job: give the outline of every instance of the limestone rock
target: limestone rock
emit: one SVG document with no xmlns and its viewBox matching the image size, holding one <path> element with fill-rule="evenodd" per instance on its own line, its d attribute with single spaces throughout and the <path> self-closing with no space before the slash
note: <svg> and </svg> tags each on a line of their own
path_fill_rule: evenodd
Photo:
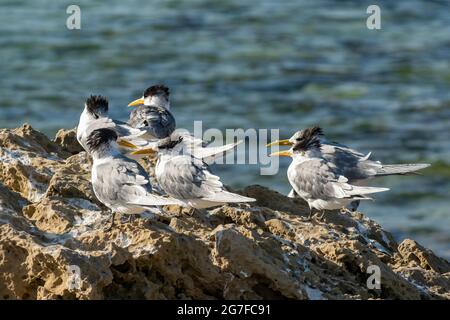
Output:
<svg viewBox="0 0 450 320">
<path fill-rule="evenodd" d="M 84 150 L 82 147 L 79 143 L 76 136 L 76 128 L 70 130 L 60 129 L 57 133 L 55 137 L 54 142 L 59 145 L 62 149 L 68 152 L 73 155 L 83 151 Z"/>
<path fill-rule="evenodd" d="M 256 203 L 227 205 L 209 210 L 195 211 L 167 205 L 164 216 L 143 215 L 130 222 L 117 217 L 113 228 L 109 230 L 111 215 L 95 197 L 90 182 L 90 157 L 78 147 L 74 130 L 60 131 L 54 142 L 25 124 L 22 128 L 0 130 L 0 299 L 450 299 L 450 264 L 411 239 L 398 245 L 387 231 L 361 213 L 328 212 L 323 218 L 308 219 L 309 209 L 303 201 L 291 199 L 262 186 L 248 186 L 241 193 L 258 199 Z M 379 269 L 381 288 L 368 289 L 368 270 L 372 265 Z M 143 161 L 148 169 L 151 161 Z"/>
</svg>

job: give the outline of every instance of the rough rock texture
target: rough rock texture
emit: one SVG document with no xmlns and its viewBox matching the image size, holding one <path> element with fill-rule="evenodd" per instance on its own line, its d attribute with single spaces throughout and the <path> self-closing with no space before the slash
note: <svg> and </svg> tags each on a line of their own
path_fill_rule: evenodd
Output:
<svg viewBox="0 0 450 320">
<path fill-rule="evenodd" d="M 307 220 L 308 210 L 302 201 L 291 199 L 261 186 L 249 186 L 241 193 L 259 199 L 254 205 L 225 206 L 202 212 L 182 210 L 175 206 L 166 208 L 167 216 L 155 217 L 147 214 L 129 223 L 116 218 L 116 226 L 107 232 L 110 217 L 105 209 L 96 199 L 90 187 L 90 158 L 78 147 L 73 131 L 59 131 L 54 143 L 28 125 L 19 128 L 0 132 L 0 299 L 293 299 L 450 299 L 450 264 L 412 240 L 404 240 L 399 246 L 389 233 L 360 213 L 330 212 L 323 219 Z M 368 267 L 376 265 L 381 271 L 381 289 L 367 288 Z"/>
<path fill-rule="evenodd" d="M 60 129 L 57 133 L 55 137 L 54 142 L 64 149 L 66 151 L 72 154 L 76 154 L 83 151 L 83 149 L 81 145 L 77 142 L 76 132 L 76 128 L 70 130 Z"/>
</svg>

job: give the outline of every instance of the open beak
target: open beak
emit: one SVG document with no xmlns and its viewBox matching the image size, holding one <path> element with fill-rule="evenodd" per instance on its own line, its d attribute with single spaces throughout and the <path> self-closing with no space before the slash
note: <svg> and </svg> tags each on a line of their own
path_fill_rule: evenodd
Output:
<svg viewBox="0 0 450 320">
<path fill-rule="evenodd" d="M 275 141 L 274 141 L 266 145 L 266 147 L 277 146 L 277 145 L 280 146 L 291 146 L 294 144 L 291 141 L 287 140 L 277 140 Z"/>
<path fill-rule="evenodd" d="M 155 149 L 151 148 L 144 148 L 131 152 L 131 155 L 143 155 L 147 156 L 156 154 L 158 152 Z"/>
<path fill-rule="evenodd" d="M 142 98 L 138 98 L 140 99 L 137 99 L 128 104 L 129 107 L 134 106 L 143 105 L 144 103 L 144 99 Z"/>
<path fill-rule="evenodd" d="M 291 157 L 293 155 L 292 151 L 288 150 L 284 150 L 286 151 L 281 151 L 270 154 L 269 156 L 273 156 L 286 157 Z"/>
<path fill-rule="evenodd" d="M 138 147 L 132 143 L 123 139 L 118 139 L 117 142 L 117 144 L 123 147 L 125 147 L 133 149 L 137 149 Z"/>
</svg>

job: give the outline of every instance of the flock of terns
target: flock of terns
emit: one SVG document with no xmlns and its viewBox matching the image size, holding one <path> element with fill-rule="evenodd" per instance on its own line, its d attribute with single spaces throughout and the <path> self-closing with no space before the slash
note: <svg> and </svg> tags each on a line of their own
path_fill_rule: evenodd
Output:
<svg viewBox="0 0 450 320">
<path fill-rule="evenodd" d="M 235 147 L 239 142 L 216 147 L 209 147 L 200 139 L 195 138 L 187 132 L 180 133 L 176 128 L 176 121 L 170 110 L 169 89 L 162 85 L 154 85 L 145 90 L 142 97 L 131 102 L 129 106 L 134 107 L 127 122 L 113 120 L 108 117 L 108 100 L 101 96 L 92 96 L 87 99 L 77 127 L 77 140 L 93 160 L 91 172 L 93 190 L 98 200 L 111 210 L 114 224 L 114 213 L 127 214 L 139 214 L 145 211 L 163 213 L 161 206 L 170 205 L 202 209 L 229 203 L 252 202 L 256 199 L 229 192 L 225 189 L 218 176 L 211 173 L 208 163 Z M 428 167 L 430 164 L 409 164 L 385 165 L 377 161 L 369 160 L 370 153 L 365 155 L 344 145 L 326 141 L 321 128 L 313 127 L 296 132 L 289 140 L 281 140 L 270 143 L 268 147 L 277 145 L 290 146 L 289 150 L 272 153 L 271 156 L 288 156 L 292 158 L 287 174 L 292 190 L 288 196 L 302 198 L 308 202 L 310 208 L 321 212 L 349 207 L 345 210 L 356 210 L 360 200 L 370 199 L 369 194 L 390 190 L 385 188 L 363 186 L 367 180 L 379 176 L 406 174 Z M 152 188 L 149 176 L 137 160 L 150 155 L 157 158 L 154 170 L 159 189 Z"/>
</svg>

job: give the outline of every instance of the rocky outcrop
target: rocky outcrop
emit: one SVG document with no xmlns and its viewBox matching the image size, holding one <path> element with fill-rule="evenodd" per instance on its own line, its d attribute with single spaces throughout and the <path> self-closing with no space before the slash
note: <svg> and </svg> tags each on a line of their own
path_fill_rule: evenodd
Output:
<svg viewBox="0 0 450 320">
<path fill-rule="evenodd" d="M 240 193 L 257 198 L 257 202 L 251 205 L 222 206 L 205 212 L 182 210 L 175 206 L 165 208 L 165 216 L 144 215 L 131 221 L 117 217 L 113 228 L 108 230 L 110 214 L 96 199 L 90 185 L 90 159 L 78 146 L 74 131 L 60 131 L 53 142 L 27 124 L 18 129 L 0 129 L 0 299 L 284 299 L 450 299 L 450 264 L 412 240 L 404 240 L 400 245 L 376 223 L 360 213 L 329 212 L 321 219 L 308 220 L 308 211 L 303 201 L 291 199 L 261 186 L 249 186 Z M 373 286 L 372 271 L 380 272 L 380 290 Z"/>
</svg>

